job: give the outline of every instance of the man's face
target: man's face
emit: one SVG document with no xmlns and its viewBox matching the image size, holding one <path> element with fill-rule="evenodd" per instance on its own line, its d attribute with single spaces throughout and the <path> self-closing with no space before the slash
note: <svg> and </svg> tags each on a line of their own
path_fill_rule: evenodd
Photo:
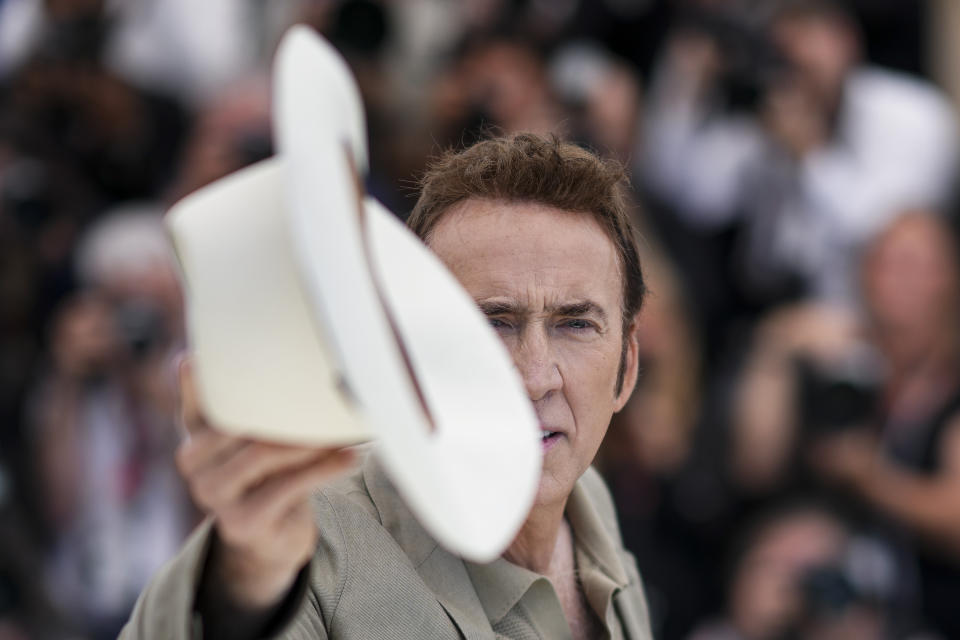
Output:
<svg viewBox="0 0 960 640">
<path fill-rule="evenodd" d="M 846 26 L 834 20 L 816 17 L 808 17 L 780 21 L 772 27 L 772 38 L 799 74 L 795 80 L 815 92 L 817 100 L 827 105 L 833 104 L 839 96 L 848 73 L 855 63 L 857 54 L 856 36 Z"/>
<path fill-rule="evenodd" d="M 429 244 L 480 306 L 510 351 L 540 421 L 543 438 L 543 471 L 536 502 L 543 505 L 565 500 L 576 481 L 593 460 L 613 413 L 623 407 L 636 379 L 637 343 L 634 335 L 628 340 L 624 383 L 620 394 L 615 393 L 623 343 L 621 301 L 622 281 L 614 245 L 591 215 L 564 211 L 542 205 L 471 199 L 459 204 L 444 215 L 431 234 Z"/>
</svg>

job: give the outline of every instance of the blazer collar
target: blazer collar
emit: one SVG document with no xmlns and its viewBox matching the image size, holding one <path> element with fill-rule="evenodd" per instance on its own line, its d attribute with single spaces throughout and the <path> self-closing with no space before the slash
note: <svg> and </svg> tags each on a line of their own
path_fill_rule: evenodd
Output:
<svg viewBox="0 0 960 640">
<path fill-rule="evenodd" d="M 369 455 L 363 468 L 363 481 L 381 522 L 408 557 L 420 576 L 468 640 L 495 637 L 490 622 L 502 618 L 539 576 L 514 565 L 501 558 L 487 565 L 469 563 L 445 550 L 424 530 L 397 492 L 374 455 Z M 571 523 L 578 548 L 592 558 L 605 575 L 623 589 L 629 581 L 619 559 L 617 543 L 589 496 L 587 486 L 596 472 L 589 468 L 584 477 L 575 485 L 568 502 L 566 512 Z M 484 586 L 494 578 L 502 584 L 510 585 L 511 594 L 499 589 L 490 589 Z"/>
<path fill-rule="evenodd" d="M 588 482 L 602 482 L 594 469 L 590 467 L 574 487 L 567 502 L 566 515 L 570 522 L 575 538 L 575 544 L 592 558 L 603 572 L 621 588 L 628 586 L 629 579 L 622 565 L 618 550 L 620 546 L 614 536 L 604 523 L 603 519 L 590 497 L 586 487 Z"/>
</svg>

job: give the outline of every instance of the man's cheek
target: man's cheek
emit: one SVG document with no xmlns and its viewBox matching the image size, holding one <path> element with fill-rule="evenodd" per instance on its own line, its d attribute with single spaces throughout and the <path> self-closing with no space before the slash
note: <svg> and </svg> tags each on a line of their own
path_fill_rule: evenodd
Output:
<svg viewBox="0 0 960 640">
<path fill-rule="evenodd" d="M 558 363 L 561 367 L 561 373 L 566 372 L 577 379 L 582 384 L 590 386 L 611 386 L 616 379 L 619 369 L 621 349 L 618 344 L 616 348 L 605 342 L 572 342 L 568 341 L 561 344 L 556 350 Z"/>
</svg>

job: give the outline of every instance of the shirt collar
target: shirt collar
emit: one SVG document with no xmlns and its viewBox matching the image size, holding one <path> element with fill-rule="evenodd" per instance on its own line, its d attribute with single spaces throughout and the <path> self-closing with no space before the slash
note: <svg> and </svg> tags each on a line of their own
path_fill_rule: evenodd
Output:
<svg viewBox="0 0 960 640">
<path fill-rule="evenodd" d="M 577 549 L 583 550 L 598 566 L 603 573 L 623 588 L 627 586 L 629 581 L 622 564 L 619 550 L 620 546 L 614 539 L 592 501 L 585 486 L 587 482 L 602 482 L 595 470 L 589 468 L 576 484 L 567 503 L 566 514 L 571 524 Z"/>
<path fill-rule="evenodd" d="M 488 564 L 478 564 L 465 561 L 468 574 L 488 620 L 493 624 L 500 622 L 506 615 L 522 598 L 536 581 L 546 579 L 542 576 L 512 563 L 501 557 Z"/>
<path fill-rule="evenodd" d="M 587 475 L 598 475 L 591 467 L 577 483 L 568 499 L 565 513 L 573 532 L 576 555 L 581 566 L 581 553 L 591 560 L 603 578 L 612 581 L 620 588 L 626 587 L 629 581 L 621 564 L 616 545 L 590 498 L 585 484 L 588 480 Z M 547 580 L 543 576 L 514 564 L 501 557 L 491 563 L 479 564 L 464 561 L 478 597 L 490 622 L 496 624 L 518 603 L 537 580 Z M 582 578 L 586 578 L 585 567 L 579 566 Z M 600 481 L 590 477 L 589 481 Z"/>
</svg>

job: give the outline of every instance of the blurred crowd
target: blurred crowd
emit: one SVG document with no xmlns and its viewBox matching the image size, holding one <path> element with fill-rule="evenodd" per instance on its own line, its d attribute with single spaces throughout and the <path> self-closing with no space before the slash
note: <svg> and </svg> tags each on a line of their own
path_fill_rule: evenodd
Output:
<svg viewBox="0 0 960 640">
<path fill-rule="evenodd" d="M 633 398 L 613 423 L 597 461 L 616 499 L 625 541 L 644 576 L 656 637 L 666 640 L 960 638 L 960 258 L 957 240 L 958 108 L 929 77 L 929 36 L 936 0 L 392 0 L 0 0 L 0 639 L 114 638 L 147 578 L 173 553 L 198 518 L 172 465 L 177 441 L 176 357 L 186 345 L 182 295 L 161 214 L 177 198 L 272 153 L 268 65 L 280 33 L 294 21 L 313 25 L 347 57 L 365 97 L 371 149 L 367 189 L 402 217 L 414 204 L 416 178 L 433 154 L 489 135 L 522 131 L 557 134 L 624 163 L 632 178 L 652 295 L 643 316 L 641 377 Z"/>
</svg>

